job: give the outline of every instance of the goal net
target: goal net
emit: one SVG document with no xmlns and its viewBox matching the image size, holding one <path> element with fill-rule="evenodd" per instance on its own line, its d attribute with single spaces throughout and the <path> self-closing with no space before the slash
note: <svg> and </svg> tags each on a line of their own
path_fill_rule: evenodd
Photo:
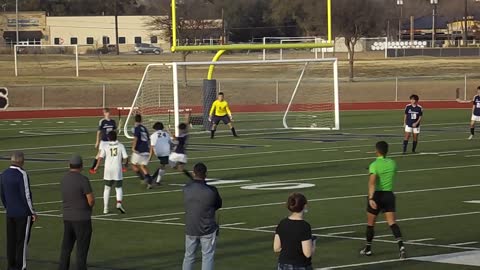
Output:
<svg viewBox="0 0 480 270">
<path fill-rule="evenodd" d="M 145 127 L 151 128 L 155 122 L 160 121 L 172 131 L 178 132 L 177 128 L 180 123 L 189 124 L 191 132 L 210 130 L 211 124 L 208 120 L 209 110 L 219 92 L 223 92 L 231 108 L 236 128 L 244 133 L 250 131 L 281 129 L 339 130 L 339 114 L 337 59 L 297 59 L 292 60 L 241 61 L 201 62 L 184 62 L 151 64 L 147 66 L 133 102 L 124 127 L 125 136 L 132 137 L 134 114 L 142 114 Z M 211 64 L 214 69 L 214 80 L 204 80 Z M 220 126 L 219 131 L 228 130 Z"/>
<path fill-rule="evenodd" d="M 30 45 L 14 45 L 15 76 L 18 76 L 79 76 L 78 45 Z"/>
</svg>

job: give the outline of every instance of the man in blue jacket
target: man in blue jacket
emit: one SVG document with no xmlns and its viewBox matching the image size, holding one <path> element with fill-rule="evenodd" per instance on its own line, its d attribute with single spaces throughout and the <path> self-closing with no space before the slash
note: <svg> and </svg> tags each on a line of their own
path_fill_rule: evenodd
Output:
<svg viewBox="0 0 480 270">
<path fill-rule="evenodd" d="M 21 152 L 14 152 L 11 156 L 11 166 L 3 172 L 0 176 L 1 200 L 6 210 L 7 222 L 7 257 L 8 265 L 7 270 L 25 270 L 27 266 L 26 259 L 27 247 L 29 240 L 32 223 L 36 221 L 37 217 L 34 210 L 32 200 L 32 196 L 30 188 L 29 177 L 23 168 L 24 162 L 24 154 Z"/>
</svg>

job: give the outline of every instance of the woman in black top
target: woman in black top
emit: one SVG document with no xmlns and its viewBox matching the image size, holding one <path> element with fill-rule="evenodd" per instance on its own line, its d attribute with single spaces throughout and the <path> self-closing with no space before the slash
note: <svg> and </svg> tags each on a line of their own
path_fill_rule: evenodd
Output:
<svg viewBox="0 0 480 270">
<path fill-rule="evenodd" d="M 312 268 L 311 258 L 315 251 L 315 240 L 312 238 L 311 225 L 304 220 L 304 213 L 306 212 L 307 198 L 302 194 L 298 193 L 294 193 L 288 198 L 287 207 L 291 213 L 289 217 L 282 220 L 277 227 L 274 240 L 274 252 L 280 253 L 278 265 L 278 270 L 311 270 Z"/>
</svg>

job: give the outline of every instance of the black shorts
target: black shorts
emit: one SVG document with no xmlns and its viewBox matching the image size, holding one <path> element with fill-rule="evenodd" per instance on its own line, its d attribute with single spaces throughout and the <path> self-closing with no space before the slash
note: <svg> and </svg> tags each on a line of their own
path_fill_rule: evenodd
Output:
<svg viewBox="0 0 480 270">
<path fill-rule="evenodd" d="M 307 266 L 298 266 L 289 264 L 285 264 L 279 263 L 277 269 L 280 270 L 313 270 L 312 266 L 311 265 Z"/>
<path fill-rule="evenodd" d="M 123 181 L 121 180 L 104 180 L 104 182 L 105 186 L 112 187 L 120 188 L 123 187 Z"/>
<path fill-rule="evenodd" d="M 164 156 L 162 157 L 158 157 L 159 160 L 161 165 L 168 165 L 169 163 L 169 156 Z"/>
<path fill-rule="evenodd" d="M 213 116 L 212 118 L 212 122 L 216 125 L 217 125 L 222 121 L 224 124 L 228 124 L 232 122 L 231 121 L 228 115 L 224 115 L 226 116 Z"/>
<path fill-rule="evenodd" d="M 394 193 L 390 191 L 376 191 L 373 196 L 373 199 L 377 205 L 377 209 L 372 209 L 367 198 L 367 212 L 374 215 L 377 215 L 382 212 L 384 213 L 389 212 L 396 212 L 396 199 Z"/>
</svg>

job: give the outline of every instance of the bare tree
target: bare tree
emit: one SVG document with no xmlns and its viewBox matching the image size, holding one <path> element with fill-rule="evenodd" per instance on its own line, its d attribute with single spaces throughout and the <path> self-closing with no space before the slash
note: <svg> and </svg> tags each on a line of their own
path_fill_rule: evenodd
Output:
<svg viewBox="0 0 480 270">
<path fill-rule="evenodd" d="M 221 33 L 221 20 L 216 19 L 212 16 L 210 4 L 202 0 L 184 0 L 181 4 L 177 4 L 177 41 L 172 40 L 172 20 L 170 11 L 165 11 L 166 16 L 152 16 L 145 24 L 153 31 L 162 31 L 163 33 L 162 37 L 172 45 L 174 41 L 179 45 L 192 45 L 196 43 L 196 39 L 202 41 L 209 38 L 216 37 L 220 37 Z M 182 61 L 186 61 L 190 51 L 182 51 Z M 187 84 L 187 67 L 183 65 L 184 79 L 184 83 Z M 161 8 L 165 9 L 165 5 Z"/>
<path fill-rule="evenodd" d="M 349 53 L 349 80 L 352 81 L 354 80 L 355 47 L 359 39 L 363 37 L 382 35 L 385 29 L 385 19 L 387 15 L 387 9 L 385 8 L 383 0 L 365 0 L 361 1 L 339 0 L 335 0 L 333 4 L 333 8 L 332 12 L 333 16 L 333 30 L 336 36 L 344 37 L 346 46 Z"/>
</svg>

